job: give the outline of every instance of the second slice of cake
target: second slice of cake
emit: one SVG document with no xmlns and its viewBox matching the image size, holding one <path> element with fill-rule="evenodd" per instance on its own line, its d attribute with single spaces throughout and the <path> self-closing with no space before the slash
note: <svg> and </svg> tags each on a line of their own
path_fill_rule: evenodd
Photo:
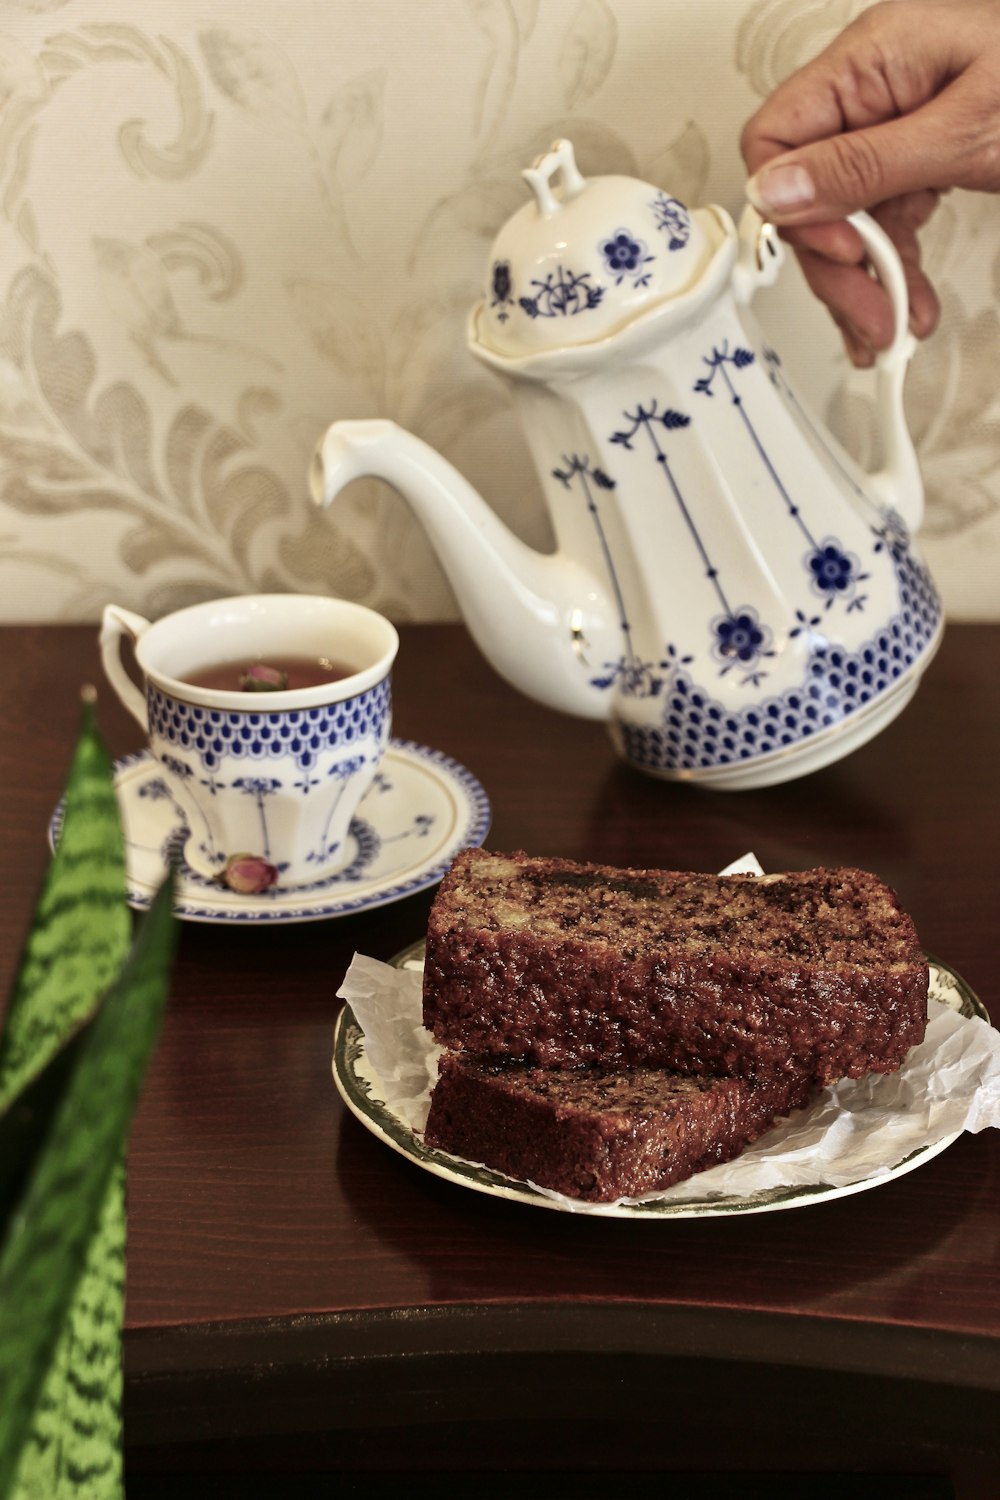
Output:
<svg viewBox="0 0 1000 1500">
<path fill-rule="evenodd" d="M 657 1192 L 710 1167 L 731 1160 L 782 1116 L 804 1105 L 810 1093 L 810 1080 L 787 1072 L 764 1079 L 693 1078 L 654 1068 L 631 1068 L 615 1074 L 596 1068 L 544 1069 L 517 1062 L 495 1062 L 462 1054 L 443 1054 L 425 1133 L 426 1143 L 583 1201 L 605 1202 Z"/>
<path fill-rule="evenodd" d="M 720 876 L 627 869 L 470 849 L 460 854 L 439 888 L 429 920 L 424 978 L 424 1022 L 438 1042 L 449 1048 L 496 1058 L 519 1058 L 544 1067 L 661 1067 L 683 1073 L 748 1076 L 785 1070 L 820 1081 L 895 1070 L 925 1032 L 928 968 L 912 922 L 889 887 L 867 871 L 819 869 L 775 876 Z"/>
</svg>

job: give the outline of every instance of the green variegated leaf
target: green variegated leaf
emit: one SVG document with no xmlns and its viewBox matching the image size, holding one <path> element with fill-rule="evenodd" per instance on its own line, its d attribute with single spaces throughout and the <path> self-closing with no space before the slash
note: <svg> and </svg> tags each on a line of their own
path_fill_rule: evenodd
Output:
<svg viewBox="0 0 1000 1500">
<path fill-rule="evenodd" d="M 9 1500 L 109 1500 L 120 1500 L 123 1494 L 121 1333 L 124 1309 L 125 1236 L 124 1162 L 120 1162 L 113 1172 L 95 1232 L 90 1241 L 85 1264 L 61 1334 L 37 1400 L 31 1427 L 24 1444 Z"/>
<path fill-rule="evenodd" d="M 55 1440 L 63 1450 L 50 1500 L 86 1494 L 96 1500 L 120 1494 L 120 1480 L 106 1434 L 117 1431 L 118 1378 L 105 1385 L 110 1343 L 119 1344 L 120 1324 L 105 1322 L 108 1306 L 100 1281 L 121 1282 L 120 1246 L 104 1239 L 106 1258 L 81 1280 L 96 1235 L 111 1233 L 109 1194 L 119 1173 L 126 1134 L 143 1073 L 158 1030 L 166 995 L 175 934 L 172 881 L 167 881 L 154 900 L 121 975 L 82 1030 L 69 1069 L 60 1070 L 58 1057 L 48 1067 L 63 1074 L 49 1102 L 48 1122 L 25 1189 L 0 1251 L 0 1496 L 19 1500 L 33 1493 L 20 1487 L 16 1477 L 24 1447 L 34 1426 L 25 1466 L 32 1467 L 31 1447 L 41 1452 Z M 70 1314 L 74 1346 L 63 1345 L 51 1379 L 46 1380 Z M 44 1388 L 46 1406 L 35 1425 L 35 1414 Z"/>
<path fill-rule="evenodd" d="M 0 1051 L 0 1495 L 10 1500 L 121 1500 L 121 1339 L 125 1249 L 124 1142 L 134 1101 L 161 1015 L 174 939 L 171 889 L 162 889 L 123 970 L 131 922 L 125 904 L 120 832 L 110 764 L 88 708 L 67 791 L 61 836 L 23 957 Z"/>
<path fill-rule="evenodd" d="M 117 975 L 129 947 L 131 922 L 126 902 L 123 847 L 110 759 L 94 728 L 92 708 L 86 704 L 84 723 L 69 776 L 59 845 L 47 873 L 31 931 L 21 961 L 0 1042 L 0 1112 L 45 1067 L 77 1025 L 94 1009 L 100 995 Z"/>
</svg>

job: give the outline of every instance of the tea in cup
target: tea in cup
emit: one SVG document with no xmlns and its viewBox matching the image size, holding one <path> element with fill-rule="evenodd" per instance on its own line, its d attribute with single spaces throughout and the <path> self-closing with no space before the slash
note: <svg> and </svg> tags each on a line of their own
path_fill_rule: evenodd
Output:
<svg viewBox="0 0 1000 1500">
<path fill-rule="evenodd" d="M 104 609 L 100 639 L 104 670 L 122 702 L 146 730 L 150 749 L 188 821 L 184 858 L 197 874 L 225 880 L 235 891 L 259 891 L 272 884 L 295 886 L 323 880 L 348 861 L 346 841 L 351 819 L 374 778 L 389 739 L 391 720 L 391 669 L 399 645 L 395 628 L 376 612 L 352 602 L 309 595 L 275 594 L 226 598 L 182 609 L 154 622 L 114 604 Z M 131 639 L 144 690 L 133 684 L 120 655 L 123 635 Z"/>
</svg>

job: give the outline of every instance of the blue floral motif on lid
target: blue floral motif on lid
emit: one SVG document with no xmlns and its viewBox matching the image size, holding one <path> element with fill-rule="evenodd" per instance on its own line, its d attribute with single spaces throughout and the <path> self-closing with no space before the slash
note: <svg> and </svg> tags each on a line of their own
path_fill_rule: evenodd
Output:
<svg viewBox="0 0 1000 1500">
<path fill-rule="evenodd" d="M 519 305 L 532 319 L 540 317 L 549 318 L 564 316 L 573 316 L 598 306 L 603 298 L 605 288 L 590 283 L 591 272 L 573 273 L 559 265 L 554 272 L 549 272 L 543 280 L 532 279 L 531 286 L 537 289 L 535 297 L 522 296 L 518 299 Z"/>
<path fill-rule="evenodd" d="M 599 249 L 608 270 L 615 279 L 615 285 L 619 285 L 629 276 L 636 288 L 648 285 L 651 273 L 642 271 L 642 267 L 651 263 L 655 257 L 647 253 L 647 245 L 625 228 L 619 228 L 608 238 L 600 242 Z"/>
<path fill-rule="evenodd" d="M 651 205 L 657 228 L 666 233 L 668 250 L 675 251 L 682 249 L 689 241 L 691 229 L 691 220 L 689 212 L 680 201 L 661 192 Z"/>
<path fill-rule="evenodd" d="M 509 317 L 508 308 L 513 305 L 513 283 L 511 274 L 510 261 L 498 260 L 492 265 L 491 284 L 492 299 L 490 303 L 491 308 L 498 309 L 497 315 L 499 322 L 506 322 Z"/>
</svg>

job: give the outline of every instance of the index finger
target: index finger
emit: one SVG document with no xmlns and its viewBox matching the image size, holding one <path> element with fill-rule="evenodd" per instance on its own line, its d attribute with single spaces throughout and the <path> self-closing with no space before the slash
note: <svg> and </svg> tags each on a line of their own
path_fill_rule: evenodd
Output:
<svg viewBox="0 0 1000 1500">
<path fill-rule="evenodd" d="M 818 66 L 820 58 L 779 86 L 743 127 L 740 145 L 749 176 L 770 160 L 798 146 L 841 133 L 845 128 L 844 114 L 835 90 Z M 812 72 L 820 74 L 810 83 Z"/>
<path fill-rule="evenodd" d="M 943 24 L 939 7 L 922 8 L 919 18 L 879 5 L 860 16 L 815 57 L 780 84 L 744 126 L 740 145 L 750 176 L 775 156 L 847 131 L 861 129 L 895 119 L 928 102 L 968 59 L 955 36 Z M 906 25 L 911 45 L 903 49 L 897 30 Z"/>
</svg>

